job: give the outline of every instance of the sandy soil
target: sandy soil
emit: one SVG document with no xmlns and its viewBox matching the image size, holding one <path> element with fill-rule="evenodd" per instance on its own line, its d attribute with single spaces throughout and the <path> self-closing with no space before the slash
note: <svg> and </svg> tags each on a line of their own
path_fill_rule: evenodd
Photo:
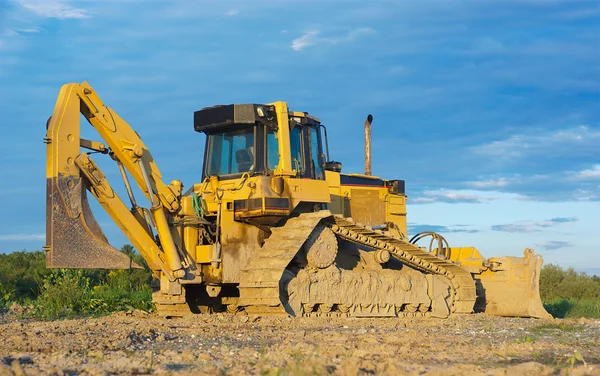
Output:
<svg viewBox="0 0 600 376">
<path fill-rule="evenodd" d="M 0 375 L 155 374 L 197 374 L 216 375 L 258 374 L 423 375 L 552 375 L 600 375 L 600 320 L 545 320 L 491 317 L 482 314 L 456 317 L 444 320 L 428 319 L 365 319 L 324 317 L 292 319 L 284 317 L 267 317 L 219 314 L 169 320 L 141 312 L 118 313 L 107 317 L 45 322 L 20 318 L 14 311 L 0 313 Z"/>
</svg>

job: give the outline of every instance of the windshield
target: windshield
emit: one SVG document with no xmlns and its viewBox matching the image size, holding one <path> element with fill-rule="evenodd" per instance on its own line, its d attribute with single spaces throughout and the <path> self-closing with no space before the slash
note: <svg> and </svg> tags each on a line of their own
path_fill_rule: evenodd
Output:
<svg viewBox="0 0 600 376">
<path fill-rule="evenodd" d="M 214 175 L 223 175 L 238 174 L 254 170 L 255 161 L 254 142 L 254 127 L 250 126 L 239 130 L 232 130 L 220 133 L 216 133 L 208 135 L 208 144 L 206 174 L 207 176 Z"/>
</svg>

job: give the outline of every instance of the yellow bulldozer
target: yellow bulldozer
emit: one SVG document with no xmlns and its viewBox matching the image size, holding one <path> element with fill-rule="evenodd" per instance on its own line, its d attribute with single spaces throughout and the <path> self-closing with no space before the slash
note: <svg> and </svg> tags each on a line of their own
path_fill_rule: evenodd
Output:
<svg viewBox="0 0 600 376">
<path fill-rule="evenodd" d="M 123 253 L 112 247 L 92 214 L 87 197 L 90 192 L 147 262 L 155 277 L 153 300 L 159 314 L 169 316 L 216 312 L 301 316 L 330 315 L 357 317 L 401 317 L 428 316 L 447 319 L 450 315 L 483 312 L 493 315 L 548 318 L 539 295 L 539 277 L 543 258 L 527 248 L 523 257 L 484 257 L 473 247 L 451 248 L 441 234 L 431 232 L 419 233 L 409 239 L 407 234 L 405 182 L 370 176 L 370 114 L 366 122 L 366 174 L 342 174 L 342 163 L 330 160 L 327 131 L 319 119 L 307 113 L 291 111 L 285 102 L 222 105 L 204 108 L 194 113 L 194 131 L 206 134 L 202 180 L 186 189 L 179 179 L 166 184 L 151 153 L 135 130 L 104 103 L 87 82 L 65 84 L 60 90 L 54 111 L 47 124 L 47 192 L 46 237 L 47 267 L 121 269 L 138 267 Z M 91 155 L 112 158 L 120 170 L 131 207 L 122 202 Z M 81 114 L 101 137 L 100 142 L 81 138 Z M 150 208 L 139 205 L 130 182 L 131 177 L 146 198 Z M 429 246 L 417 245 L 417 241 L 429 240 Z"/>
</svg>

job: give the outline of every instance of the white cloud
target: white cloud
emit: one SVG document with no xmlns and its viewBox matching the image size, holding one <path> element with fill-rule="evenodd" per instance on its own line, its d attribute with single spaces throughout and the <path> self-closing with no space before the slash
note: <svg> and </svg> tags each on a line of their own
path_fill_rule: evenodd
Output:
<svg viewBox="0 0 600 376">
<path fill-rule="evenodd" d="M 309 46 L 317 45 L 319 39 L 317 36 L 319 33 L 319 31 L 314 30 L 305 33 L 301 37 L 297 38 L 292 41 L 291 48 L 296 51 L 299 51 Z"/>
<path fill-rule="evenodd" d="M 311 30 L 306 32 L 301 36 L 293 40 L 291 44 L 291 48 L 296 51 L 300 51 L 307 47 L 321 45 L 325 44 L 334 45 L 353 41 L 363 35 L 369 34 L 374 32 L 374 30 L 370 28 L 358 28 L 348 32 L 345 36 L 333 37 L 319 37 L 320 31 L 318 30 Z"/>
<path fill-rule="evenodd" d="M 432 190 L 424 191 L 421 196 L 411 200 L 411 203 L 419 204 L 436 203 L 440 202 L 445 203 L 481 203 L 502 198 L 507 196 L 507 194 L 496 192 L 490 192 L 471 190 L 455 190 L 453 191 L 449 190 L 442 189 L 438 190 Z M 518 197 L 518 195 L 510 195 L 514 197 Z"/>
<path fill-rule="evenodd" d="M 3 31 L 1 35 L 0 33 L 0 37 L 11 37 L 18 36 L 18 33 L 16 31 L 8 29 L 7 29 Z"/>
<path fill-rule="evenodd" d="M 532 185 L 537 186 L 554 178 L 554 175 L 544 174 L 512 174 L 509 176 L 495 177 L 499 175 L 496 174 L 489 178 L 481 177 L 477 177 L 481 180 L 466 182 L 466 186 L 478 189 L 491 189 L 524 186 L 530 186 Z"/>
<path fill-rule="evenodd" d="M 477 146 L 471 148 L 472 151 L 478 154 L 505 160 L 508 159 L 518 159 L 530 156 L 546 154 L 550 153 L 554 156 L 565 155 L 572 155 L 573 150 L 578 150 L 582 151 L 591 150 L 592 145 L 594 149 L 600 140 L 600 130 L 591 129 L 586 126 L 580 126 L 576 127 L 550 132 L 539 129 L 537 133 L 524 135 L 522 134 L 514 135 L 504 140 L 500 140 Z"/>
<path fill-rule="evenodd" d="M 549 250 L 555 250 L 559 249 L 573 246 L 573 244 L 569 242 L 565 241 L 548 241 L 546 242 L 537 244 L 535 245 L 544 248 L 542 249 Z"/>
<path fill-rule="evenodd" d="M 45 240 L 47 235 L 43 234 L 7 234 L 5 235 L 0 235 L 0 241 L 22 241 L 41 240 Z"/>
<path fill-rule="evenodd" d="M 479 181 L 470 182 L 469 185 L 475 188 L 494 188 L 505 187 L 509 185 L 509 180 L 503 177 L 502 178 Z"/>
<path fill-rule="evenodd" d="M 599 192 L 600 190 L 600 186 L 599 186 L 595 188 L 597 189 L 592 190 L 584 189 L 577 189 L 571 194 L 572 198 L 576 201 L 600 201 L 600 196 Z"/>
<path fill-rule="evenodd" d="M 536 222 L 532 221 L 523 221 L 507 224 L 494 225 L 490 227 L 492 230 L 497 231 L 513 233 L 529 233 L 542 231 L 542 229 L 549 228 L 557 226 L 563 226 L 568 223 L 578 222 L 576 217 L 556 217 L 548 220 Z"/>
<path fill-rule="evenodd" d="M 239 10 L 235 9 L 231 9 L 224 13 L 229 16 L 234 16 L 238 14 L 239 14 Z"/>
<path fill-rule="evenodd" d="M 26 35 L 40 33 L 42 29 L 35 27 L 30 27 L 26 28 L 5 29 L 0 32 L 0 50 L 6 50 L 18 48 L 21 44 L 18 40 L 26 38 Z M 6 65 L 6 62 L 10 60 L 6 57 L 2 57 L 0 60 L 1 65 Z"/>
<path fill-rule="evenodd" d="M 14 30 L 15 33 L 20 34 L 27 34 L 38 33 L 42 30 L 40 28 L 36 27 L 29 27 L 31 28 L 18 29 Z"/>
<path fill-rule="evenodd" d="M 91 18 L 87 10 L 70 6 L 66 0 L 16 0 L 14 1 L 24 8 L 40 16 L 48 18 L 67 19 L 80 19 Z"/>
<path fill-rule="evenodd" d="M 450 226 L 442 225 L 436 225 L 422 224 L 412 223 L 408 222 L 408 233 L 414 234 L 422 232 L 429 231 L 440 233 L 477 233 L 481 231 L 479 230 L 467 227 L 471 226 L 463 225 L 454 225 Z"/>
<path fill-rule="evenodd" d="M 586 169 L 575 173 L 574 176 L 577 179 L 583 180 L 594 179 L 600 179 L 600 164 L 596 164 L 598 165 L 594 165 L 591 169 Z"/>
</svg>

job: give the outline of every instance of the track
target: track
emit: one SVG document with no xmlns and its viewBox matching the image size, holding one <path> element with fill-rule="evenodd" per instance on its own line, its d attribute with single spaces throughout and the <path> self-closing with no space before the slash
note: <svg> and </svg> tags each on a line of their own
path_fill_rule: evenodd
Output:
<svg viewBox="0 0 600 376">
<path fill-rule="evenodd" d="M 343 218 L 335 216 L 335 223 L 331 228 L 336 235 L 351 242 L 375 249 L 387 250 L 395 258 L 403 263 L 423 272 L 445 276 L 451 281 L 454 291 L 454 298 L 451 311 L 457 313 L 472 313 L 476 298 L 475 283 L 470 273 L 447 260 L 442 259 L 420 249 L 415 245 L 387 236 L 381 232 L 368 229 Z"/>
<path fill-rule="evenodd" d="M 287 314 L 282 302 L 286 302 L 286 297 L 282 296 L 283 286 L 290 277 L 285 269 L 299 252 L 309 236 L 323 219 L 332 218 L 329 228 L 340 238 L 371 249 L 388 251 L 393 257 L 412 268 L 427 274 L 442 276 L 450 281 L 452 289 L 452 305 L 449 309 L 455 313 L 472 313 L 476 298 L 475 283 L 469 272 L 450 262 L 420 249 L 415 245 L 387 236 L 382 232 L 369 229 L 344 218 L 334 217 L 327 211 L 312 213 L 305 213 L 289 220 L 284 226 L 272 229 L 272 233 L 260 250 L 258 256 L 254 258 L 242 272 L 239 288 L 240 294 L 239 305 L 244 307 L 248 313 L 279 314 Z"/>
<path fill-rule="evenodd" d="M 239 287 L 240 295 L 239 305 L 244 307 L 247 312 L 254 313 L 285 314 L 280 293 L 280 284 L 286 268 L 290 262 L 296 255 L 309 236 L 321 220 L 330 216 L 330 212 L 303 213 L 297 217 L 289 219 L 284 226 L 277 228 L 272 228 L 272 233 L 258 253 L 257 257 L 253 258 L 241 275 Z"/>
</svg>

